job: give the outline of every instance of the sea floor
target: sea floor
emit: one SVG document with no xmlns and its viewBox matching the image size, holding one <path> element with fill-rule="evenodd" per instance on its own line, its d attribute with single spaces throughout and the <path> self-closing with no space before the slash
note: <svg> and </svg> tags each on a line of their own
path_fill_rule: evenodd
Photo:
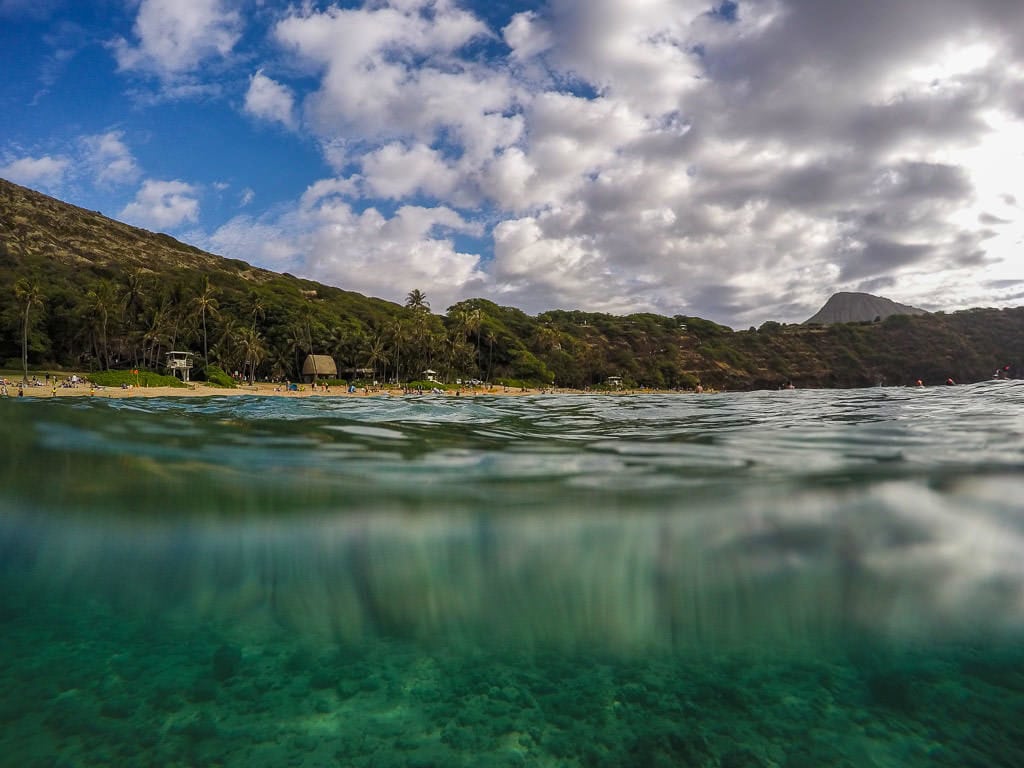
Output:
<svg viewBox="0 0 1024 768">
<path fill-rule="evenodd" d="M 990 768 L 1024 766 L 1024 652 L 1019 645 L 909 648 L 862 642 L 826 654 L 708 653 L 612 656 L 576 650 L 477 649 L 382 639 L 354 645 L 304 643 L 284 631 L 245 638 L 238 628 L 174 624 L 152 617 L 135 617 L 107 603 L 21 594 L 10 587 L 0 605 L 0 765 L 27 768 L 71 768 L 89 766 L 236 766 L 276 768 L 459 766 L 689 766 L 696 768 L 777 768 L 946 766 Z"/>
</svg>

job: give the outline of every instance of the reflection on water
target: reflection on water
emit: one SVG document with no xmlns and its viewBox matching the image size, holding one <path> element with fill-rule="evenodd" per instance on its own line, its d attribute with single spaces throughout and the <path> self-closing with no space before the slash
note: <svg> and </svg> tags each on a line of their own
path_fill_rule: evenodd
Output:
<svg viewBox="0 0 1024 768">
<path fill-rule="evenodd" d="M 0 401 L 5 459 L 0 478 L 0 753 L 9 765 L 647 765 L 739 766 L 1024 765 L 1024 386 L 1002 382 L 947 390 L 759 393 L 708 397 L 304 400 L 229 398 L 189 401 Z"/>
</svg>

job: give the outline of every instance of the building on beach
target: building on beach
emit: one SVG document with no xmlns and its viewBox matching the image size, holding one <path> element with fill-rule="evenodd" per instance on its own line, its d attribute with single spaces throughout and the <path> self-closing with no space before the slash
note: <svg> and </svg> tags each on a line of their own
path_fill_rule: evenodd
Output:
<svg viewBox="0 0 1024 768">
<path fill-rule="evenodd" d="M 166 353 L 165 368 L 169 375 L 180 377 L 183 382 L 189 382 L 191 369 L 193 368 L 194 353 L 183 351 L 170 351 Z"/>
<path fill-rule="evenodd" d="M 312 383 L 321 379 L 337 379 L 337 368 L 334 358 L 328 355 L 315 355 L 311 354 L 306 357 L 302 367 L 302 379 L 304 383 Z"/>
</svg>

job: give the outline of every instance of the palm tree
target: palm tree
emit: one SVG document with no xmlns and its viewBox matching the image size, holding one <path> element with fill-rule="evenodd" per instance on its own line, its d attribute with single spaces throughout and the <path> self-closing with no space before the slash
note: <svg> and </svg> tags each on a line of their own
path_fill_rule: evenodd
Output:
<svg viewBox="0 0 1024 768">
<path fill-rule="evenodd" d="M 468 312 L 460 309 L 450 313 L 449 317 L 448 336 L 447 340 L 449 345 L 448 374 L 447 378 L 450 380 L 453 376 L 455 370 L 456 350 L 459 345 L 464 345 L 467 331 L 470 321 Z"/>
<path fill-rule="evenodd" d="M 248 329 L 240 327 L 234 317 L 225 317 L 218 340 L 212 350 L 212 356 L 223 369 L 228 372 L 237 367 L 240 358 L 238 347 L 241 342 L 242 334 Z"/>
<path fill-rule="evenodd" d="M 475 331 L 476 337 L 475 357 L 478 376 L 482 372 L 479 361 L 480 357 L 480 342 L 483 317 L 480 307 L 475 307 L 464 314 L 464 330 L 467 335 Z"/>
<path fill-rule="evenodd" d="M 405 306 L 415 312 L 425 311 L 429 311 L 429 303 L 426 299 L 426 295 L 418 289 L 413 289 L 407 296 Z"/>
<path fill-rule="evenodd" d="M 30 311 L 33 306 L 42 306 L 44 298 L 42 291 L 37 284 L 22 278 L 15 283 L 14 289 L 15 297 L 23 307 L 22 321 L 22 350 L 23 372 L 23 384 L 28 382 L 28 368 L 27 363 Z"/>
<path fill-rule="evenodd" d="M 125 285 L 121 295 L 122 312 L 128 323 L 128 334 L 132 349 L 133 361 L 136 367 L 138 366 L 138 358 L 136 340 L 136 329 L 138 322 L 138 318 L 146 291 L 143 274 L 140 269 L 133 269 L 125 274 Z"/>
<path fill-rule="evenodd" d="M 395 378 L 397 382 L 400 377 L 400 367 L 402 343 L 405 337 L 405 328 L 400 318 L 396 318 L 391 321 L 388 328 L 395 351 Z"/>
<path fill-rule="evenodd" d="M 537 329 L 534 336 L 534 343 L 537 348 L 546 351 L 552 351 L 560 348 L 559 341 L 559 333 L 549 324 L 545 324 Z"/>
<path fill-rule="evenodd" d="M 378 335 L 369 343 L 367 365 L 373 369 L 374 373 L 374 378 L 376 378 L 377 364 L 381 362 L 385 363 L 384 372 L 386 375 L 386 362 L 387 358 L 386 349 L 383 339 Z"/>
<path fill-rule="evenodd" d="M 115 303 L 113 289 L 110 283 L 106 281 L 102 281 L 87 293 L 85 309 L 90 315 L 93 323 L 98 323 L 102 353 L 97 347 L 97 356 L 103 369 L 109 369 L 110 358 L 108 345 L 107 330 L 110 310 Z M 94 348 L 96 346 L 94 337 Z"/>
<path fill-rule="evenodd" d="M 485 337 L 489 344 L 489 354 L 487 370 L 487 381 L 490 382 L 492 374 L 493 352 L 493 345 L 496 340 L 496 336 L 493 330 L 488 329 L 486 333 Z"/>
<path fill-rule="evenodd" d="M 161 346 L 168 340 L 168 330 L 170 322 L 170 311 L 168 303 L 164 300 L 152 310 L 146 329 L 143 334 L 143 364 L 155 369 L 159 364 Z"/>
<path fill-rule="evenodd" d="M 256 327 L 257 319 L 263 319 L 266 315 L 266 308 L 261 298 L 254 291 L 250 295 L 250 313 L 252 316 L 252 330 L 255 331 Z"/>
<path fill-rule="evenodd" d="M 216 298 L 217 290 L 210 283 L 208 277 L 204 277 L 203 286 L 200 294 L 192 299 L 191 305 L 200 311 L 201 323 L 203 332 L 204 360 L 208 362 L 208 350 L 207 327 L 206 319 L 207 313 L 214 315 L 218 314 L 219 308 L 219 303 Z"/>
<path fill-rule="evenodd" d="M 243 329 L 239 335 L 238 341 L 245 353 L 244 369 L 248 372 L 249 384 L 255 383 L 255 372 L 257 367 L 266 355 L 267 351 L 261 335 L 254 329 Z"/>
<path fill-rule="evenodd" d="M 301 377 L 302 364 L 301 355 L 304 351 L 309 354 L 306 327 L 301 321 L 293 318 L 287 329 L 285 343 L 291 351 L 293 370 L 298 372 L 299 377 Z"/>
</svg>

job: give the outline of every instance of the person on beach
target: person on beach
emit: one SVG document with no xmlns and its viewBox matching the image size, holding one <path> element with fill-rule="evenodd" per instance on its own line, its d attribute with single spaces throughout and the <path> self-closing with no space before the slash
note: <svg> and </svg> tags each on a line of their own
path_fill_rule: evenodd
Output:
<svg viewBox="0 0 1024 768">
<path fill-rule="evenodd" d="M 951 386 L 955 385 L 955 382 L 952 377 L 948 377 L 946 381 L 946 385 Z"/>
</svg>

